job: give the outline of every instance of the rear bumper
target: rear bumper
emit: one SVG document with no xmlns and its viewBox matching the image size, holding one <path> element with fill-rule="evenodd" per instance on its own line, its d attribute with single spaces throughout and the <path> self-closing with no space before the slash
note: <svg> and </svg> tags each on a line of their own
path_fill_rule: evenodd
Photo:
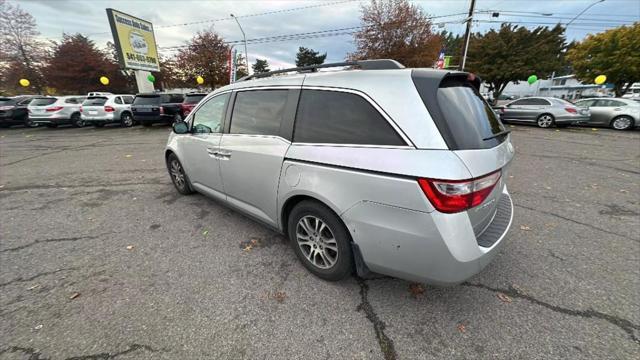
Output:
<svg viewBox="0 0 640 360">
<path fill-rule="evenodd" d="M 150 123 L 163 122 L 171 122 L 173 119 L 173 115 L 142 115 L 135 113 L 134 112 L 133 117 L 136 122 L 146 122 Z"/>
<path fill-rule="evenodd" d="M 89 124 L 94 123 L 104 123 L 117 121 L 120 119 L 116 119 L 113 114 L 111 114 L 100 116 L 88 116 L 83 113 L 81 116 L 81 118 L 84 122 Z"/>
<path fill-rule="evenodd" d="M 444 214 L 436 211 L 428 213 L 370 202 L 363 202 L 353 207 L 342 215 L 354 241 L 360 248 L 364 262 L 371 271 L 414 281 L 437 285 L 454 285 L 462 282 L 481 271 L 493 258 L 502 246 L 513 219 L 513 204 L 505 186 L 495 216 L 491 223 L 481 235 L 476 237 L 466 212 L 454 214 Z"/>
</svg>

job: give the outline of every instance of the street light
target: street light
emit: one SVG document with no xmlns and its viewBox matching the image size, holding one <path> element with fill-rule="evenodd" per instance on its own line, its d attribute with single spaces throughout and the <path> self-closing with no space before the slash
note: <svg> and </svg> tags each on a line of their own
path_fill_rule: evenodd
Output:
<svg viewBox="0 0 640 360">
<path fill-rule="evenodd" d="M 243 37 L 245 54 L 245 62 L 247 69 L 247 73 L 250 74 L 250 68 L 248 62 L 248 58 L 247 45 L 246 36 L 244 31 L 238 20 L 238 19 L 234 14 L 230 14 L 231 17 L 234 18 L 240 29 L 242 33 Z M 603 1 L 605 0 L 601 0 Z"/>
<path fill-rule="evenodd" d="M 581 12 L 572 19 L 565 27 L 565 28 L 569 26 L 570 25 L 584 13 L 589 9 L 595 5 L 599 3 L 606 1 L 604 0 L 598 0 L 591 4 L 587 7 Z"/>
</svg>

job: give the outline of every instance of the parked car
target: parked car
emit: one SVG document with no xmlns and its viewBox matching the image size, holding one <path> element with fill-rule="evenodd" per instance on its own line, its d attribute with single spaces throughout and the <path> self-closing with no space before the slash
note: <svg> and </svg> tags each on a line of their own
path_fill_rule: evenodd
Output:
<svg viewBox="0 0 640 360">
<path fill-rule="evenodd" d="M 187 119 L 174 124 L 165 151 L 168 171 L 178 193 L 187 194 L 197 191 L 231 206 L 288 236 L 297 255 L 306 268 L 323 279 L 338 280 L 350 275 L 354 267 L 359 275 L 371 271 L 430 284 L 453 284 L 461 282 L 480 271 L 497 253 L 512 222 L 513 206 L 505 182 L 513 151 L 509 133 L 479 93 L 480 79 L 467 73 L 428 69 L 407 69 L 392 60 L 370 60 L 350 63 L 363 71 L 344 70 L 271 77 L 275 73 L 257 74 L 216 90 L 201 101 Z M 345 66 L 343 64 L 324 64 L 318 67 Z"/>
<path fill-rule="evenodd" d="M 112 93 L 108 92 L 90 92 L 86 95 L 89 97 L 96 96 L 100 96 L 113 95 Z"/>
<path fill-rule="evenodd" d="M 102 127 L 106 124 L 111 123 L 119 123 L 124 127 L 128 127 L 132 126 L 134 122 L 131 107 L 134 97 L 133 95 L 102 95 L 100 96 L 90 96 L 83 102 L 80 110 L 82 119 L 86 125 L 92 125 L 96 127 Z"/>
<path fill-rule="evenodd" d="M 543 128 L 548 128 L 554 125 L 560 127 L 567 126 L 582 121 L 587 121 L 589 118 L 589 109 L 579 108 L 565 100 L 551 97 L 528 97 L 513 101 L 498 109 L 502 122 L 523 122 L 534 123 Z"/>
<path fill-rule="evenodd" d="M 592 126 L 606 126 L 618 130 L 626 130 L 640 126 L 640 103 L 626 98 L 615 98 L 609 99 L 594 98 L 590 99 L 585 99 L 577 101 L 575 105 L 579 107 L 589 109 L 590 113 L 590 118 L 580 123 Z"/>
<path fill-rule="evenodd" d="M 182 115 L 184 119 L 193 109 L 207 94 L 205 93 L 190 93 L 185 96 L 184 100 L 181 105 Z"/>
<path fill-rule="evenodd" d="M 33 124 L 42 124 L 53 128 L 65 124 L 70 124 L 76 127 L 84 127 L 84 122 L 81 118 L 80 107 L 82 103 L 86 98 L 85 96 L 64 96 L 52 97 L 49 96 L 45 97 L 36 97 L 28 104 L 29 118 Z"/>
<path fill-rule="evenodd" d="M 145 126 L 150 126 L 154 123 L 159 122 L 172 123 L 183 119 L 181 112 L 181 104 L 184 99 L 184 95 L 180 94 L 169 94 L 147 93 L 137 94 L 131 107 L 133 115 L 135 121 Z"/>
<path fill-rule="evenodd" d="M 23 125 L 28 127 L 35 126 L 29 119 L 27 106 L 35 96 L 31 95 L 23 95 L 25 96 L 7 97 L 0 97 L 0 127 L 9 127 L 15 125 Z"/>
</svg>

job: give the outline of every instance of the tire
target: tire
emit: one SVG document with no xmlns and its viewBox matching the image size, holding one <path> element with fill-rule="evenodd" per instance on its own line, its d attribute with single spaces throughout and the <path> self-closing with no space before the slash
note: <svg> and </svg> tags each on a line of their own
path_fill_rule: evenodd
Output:
<svg viewBox="0 0 640 360">
<path fill-rule="evenodd" d="M 631 117 L 627 116 L 619 116 L 615 118 L 614 118 L 611 123 L 610 125 L 612 129 L 619 130 L 628 130 L 634 127 L 634 121 Z"/>
<path fill-rule="evenodd" d="M 105 123 L 103 122 L 96 122 L 92 125 L 96 128 L 100 128 L 104 127 Z"/>
<path fill-rule="evenodd" d="M 132 116 L 130 113 L 126 112 L 122 114 L 121 115 L 121 126 L 124 127 L 129 127 L 133 126 L 134 121 Z"/>
<path fill-rule="evenodd" d="M 147 127 L 153 126 L 151 125 L 153 124 L 149 121 L 142 120 L 141 122 L 142 126 Z"/>
<path fill-rule="evenodd" d="M 79 128 L 84 127 L 85 123 L 83 119 L 82 121 L 80 114 L 78 113 L 74 113 L 71 117 L 71 124 L 75 127 Z"/>
<path fill-rule="evenodd" d="M 330 209 L 324 205 L 315 201 L 309 201 L 305 200 L 296 205 L 289 214 L 287 227 L 289 238 L 296 254 L 304 266 L 313 274 L 325 280 L 332 281 L 342 280 L 353 273 L 353 258 L 351 244 L 351 238 L 346 228 L 338 216 Z"/>
<path fill-rule="evenodd" d="M 177 191 L 181 194 L 186 195 L 193 194 L 194 192 L 191 186 L 188 178 L 180 162 L 175 154 L 171 153 L 167 159 L 167 166 L 169 174 L 174 185 Z"/>
<path fill-rule="evenodd" d="M 31 119 L 27 118 L 24 122 L 24 126 L 28 128 L 34 128 L 39 126 L 39 124 L 32 121 Z"/>
<path fill-rule="evenodd" d="M 554 125 L 555 121 L 554 117 L 550 114 L 542 114 L 536 119 L 536 123 L 538 127 L 543 128 L 549 128 Z"/>
</svg>

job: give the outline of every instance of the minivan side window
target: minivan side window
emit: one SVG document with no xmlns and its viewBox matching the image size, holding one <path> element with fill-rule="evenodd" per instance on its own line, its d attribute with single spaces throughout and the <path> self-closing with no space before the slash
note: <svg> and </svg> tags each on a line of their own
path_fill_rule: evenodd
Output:
<svg viewBox="0 0 640 360">
<path fill-rule="evenodd" d="M 123 103 L 121 97 L 115 97 L 114 99 L 114 103 L 117 104 L 121 104 Z"/>
<path fill-rule="evenodd" d="M 231 120 L 230 129 L 230 134 L 279 135 L 281 122 L 285 113 L 285 108 L 288 97 L 288 90 L 254 90 L 250 91 L 241 91 L 237 93 Z"/>
<path fill-rule="evenodd" d="M 226 93 L 214 97 L 210 99 L 200 107 L 197 111 L 192 114 L 192 133 L 218 133 L 222 132 L 223 121 L 225 113 L 225 106 L 230 95 L 230 93 Z"/>
<path fill-rule="evenodd" d="M 322 90 L 302 90 L 295 122 L 294 135 L 294 142 L 317 143 L 376 145 L 384 145 L 401 146 L 406 144 L 384 117 L 366 100 L 359 95 L 345 92 Z"/>
</svg>

